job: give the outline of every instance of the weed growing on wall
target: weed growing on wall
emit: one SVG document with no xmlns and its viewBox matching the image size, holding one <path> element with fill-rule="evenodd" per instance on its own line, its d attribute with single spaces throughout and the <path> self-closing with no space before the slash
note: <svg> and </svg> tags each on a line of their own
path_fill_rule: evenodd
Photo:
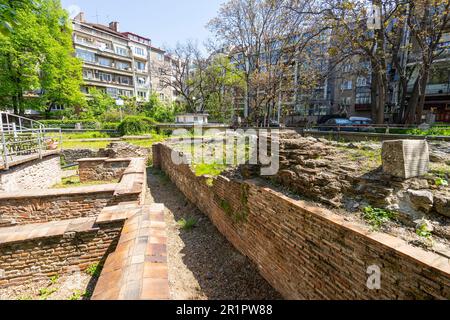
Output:
<svg viewBox="0 0 450 320">
<path fill-rule="evenodd" d="M 102 267 L 99 263 L 94 263 L 87 268 L 85 272 L 89 275 L 93 277 L 99 277 L 101 273 Z"/>
<path fill-rule="evenodd" d="M 396 216 L 396 213 L 392 211 L 384 209 L 378 208 L 373 208 L 372 206 L 368 206 L 363 209 L 363 218 L 371 225 L 374 230 L 378 230 L 387 222 L 395 220 Z"/>
</svg>

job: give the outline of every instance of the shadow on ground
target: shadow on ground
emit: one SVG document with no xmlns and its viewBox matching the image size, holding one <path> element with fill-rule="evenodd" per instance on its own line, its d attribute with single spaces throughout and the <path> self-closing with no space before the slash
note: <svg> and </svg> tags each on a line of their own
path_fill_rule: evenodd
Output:
<svg viewBox="0 0 450 320">
<path fill-rule="evenodd" d="M 167 207 L 166 218 L 168 229 L 168 247 L 169 279 L 173 299 L 225 299 L 238 300 L 253 299 L 257 300 L 274 299 L 281 299 L 280 295 L 259 275 L 257 269 L 251 261 L 237 251 L 219 232 L 206 216 L 199 211 L 194 205 L 189 202 L 163 172 L 150 168 L 148 168 L 148 181 L 150 192 L 148 202 L 162 203 Z M 176 222 L 183 218 L 193 218 L 197 220 L 196 226 L 190 230 L 182 230 Z"/>
</svg>

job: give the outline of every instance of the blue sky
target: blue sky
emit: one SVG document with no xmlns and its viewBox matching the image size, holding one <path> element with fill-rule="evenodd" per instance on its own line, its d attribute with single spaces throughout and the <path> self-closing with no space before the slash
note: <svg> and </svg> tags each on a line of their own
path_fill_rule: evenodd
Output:
<svg viewBox="0 0 450 320">
<path fill-rule="evenodd" d="M 64 8 L 68 9 L 75 6 L 81 9 L 85 14 L 86 19 L 90 22 L 97 22 L 97 14 L 99 23 L 107 24 L 111 21 L 120 21 L 120 31 L 127 31 L 135 33 L 151 38 L 154 45 L 158 47 L 169 48 L 174 47 L 177 42 L 183 42 L 189 39 L 198 40 L 200 45 L 211 35 L 205 27 L 206 23 L 215 16 L 220 6 L 226 0 L 113 0 L 62 0 L 62 4 Z"/>
</svg>

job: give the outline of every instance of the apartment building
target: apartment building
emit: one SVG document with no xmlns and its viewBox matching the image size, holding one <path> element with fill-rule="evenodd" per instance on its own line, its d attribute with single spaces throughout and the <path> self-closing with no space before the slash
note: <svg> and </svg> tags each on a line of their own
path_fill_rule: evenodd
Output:
<svg viewBox="0 0 450 320">
<path fill-rule="evenodd" d="M 77 57 L 83 61 L 83 73 L 84 85 L 81 89 L 87 96 L 93 88 L 100 90 L 117 99 L 121 97 L 134 97 L 140 102 L 148 101 L 153 91 L 166 101 L 173 101 L 173 95 L 171 91 L 159 86 L 159 80 L 156 66 L 167 62 L 168 58 L 165 51 L 152 46 L 150 39 L 131 32 L 120 32 L 119 22 L 112 22 L 107 26 L 100 24 L 87 22 L 84 17 L 84 13 L 80 13 L 73 20 L 73 41 Z"/>
<path fill-rule="evenodd" d="M 273 40 L 273 49 L 268 52 L 261 52 L 255 53 L 260 59 L 260 68 L 258 72 L 265 72 L 278 63 L 283 66 L 284 85 L 278 93 L 278 97 L 268 116 L 272 120 L 289 124 L 295 124 L 301 122 L 314 122 L 321 116 L 329 114 L 331 109 L 331 88 L 329 79 L 319 75 L 327 73 L 329 66 L 327 51 L 330 39 L 330 32 L 324 32 L 315 42 L 311 42 L 303 52 L 293 52 L 295 46 L 284 45 L 285 52 L 280 52 L 277 40 Z M 249 60 L 254 57 L 248 57 L 238 48 L 222 48 L 213 54 L 224 54 L 228 55 L 237 68 L 244 71 L 251 68 Z M 248 113 L 248 98 L 245 93 L 238 93 L 235 100 L 235 113 L 245 117 Z M 292 43 L 296 42 L 296 36 L 292 36 Z M 257 94 L 264 95 L 264 89 Z M 310 35 L 304 34 L 305 39 Z"/>
<path fill-rule="evenodd" d="M 371 69 L 370 62 L 364 60 L 359 57 L 353 57 L 339 64 L 338 64 L 333 72 L 331 72 L 328 80 L 331 88 L 330 103 L 331 107 L 329 111 L 332 114 L 338 114 L 350 116 L 371 117 Z"/>
<path fill-rule="evenodd" d="M 438 55 L 433 64 L 430 74 L 428 84 L 426 88 L 426 96 L 424 108 L 425 113 L 431 114 L 432 120 L 439 122 L 450 122 L 450 30 L 443 35 L 438 47 L 436 54 Z M 408 67 L 413 68 L 420 62 L 417 53 L 418 47 L 414 46 L 412 53 L 408 57 Z M 417 68 L 414 72 L 408 85 L 408 94 L 411 95 L 414 86 L 414 82 L 417 77 Z"/>
<path fill-rule="evenodd" d="M 167 77 L 167 70 L 171 70 L 172 72 L 176 72 L 172 65 L 178 62 L 174 59 L 162 49 L 154 47 L 151 47 L 150 57 L 151 65 L 151 86 L 158 96 L 161 101 L 172 102 L 176 100 L 178 96 L 176 92 L 170 87 L 166 85 L 166 81 L 162 82 L 162 77 Z"/>
<path fill-rule="evenodd" d="M 331 99 L 332 107 L 331 114 L 344 114 L 351 116 L 371 117 L 371 66 L 369 61 L 361 61 L 359 57 L 352 57 L 339 64 L 334 72 L 330 75 L 329 82 L 333 88 Z M 423 120 L 441 122 L 450 122 L 450 31 L 442 36 L 438 51 L 439 55 L 432 65 L 426 92 Z M 400 98 L 399 83 L 399 77 L 392 65 L 388 64 L 386 71 L 390 78 L 388 97 L 385 113 L 385 119 L 391 122 L 399 122 L 401 109 L 399 103 Z M 407 68 L 413 72 L 408 85 L 407 99 L 411 96 L 417 75 L 417 65 L 420 61 L 420 47 L 408 38 L 404 47 L 409 48 L 406 44 L 411 43 L 412 49 L 402 53 Z"/>
</svg>

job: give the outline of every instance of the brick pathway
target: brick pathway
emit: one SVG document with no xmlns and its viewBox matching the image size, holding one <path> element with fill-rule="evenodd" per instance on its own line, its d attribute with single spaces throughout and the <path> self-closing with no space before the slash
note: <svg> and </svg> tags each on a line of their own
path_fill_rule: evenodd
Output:
<svg viewBox="0 0 450 320">
<path fill-rule="evenodd" d="M 164 220 L 164 206 L 156 204 L 145 206 L 126 221 L 116 251 L 108 257 L 94 292 L 92 300 L 162 300 L 170 298 L 168 280 L 166 245 L 166 226 Z"/>
</svg>

